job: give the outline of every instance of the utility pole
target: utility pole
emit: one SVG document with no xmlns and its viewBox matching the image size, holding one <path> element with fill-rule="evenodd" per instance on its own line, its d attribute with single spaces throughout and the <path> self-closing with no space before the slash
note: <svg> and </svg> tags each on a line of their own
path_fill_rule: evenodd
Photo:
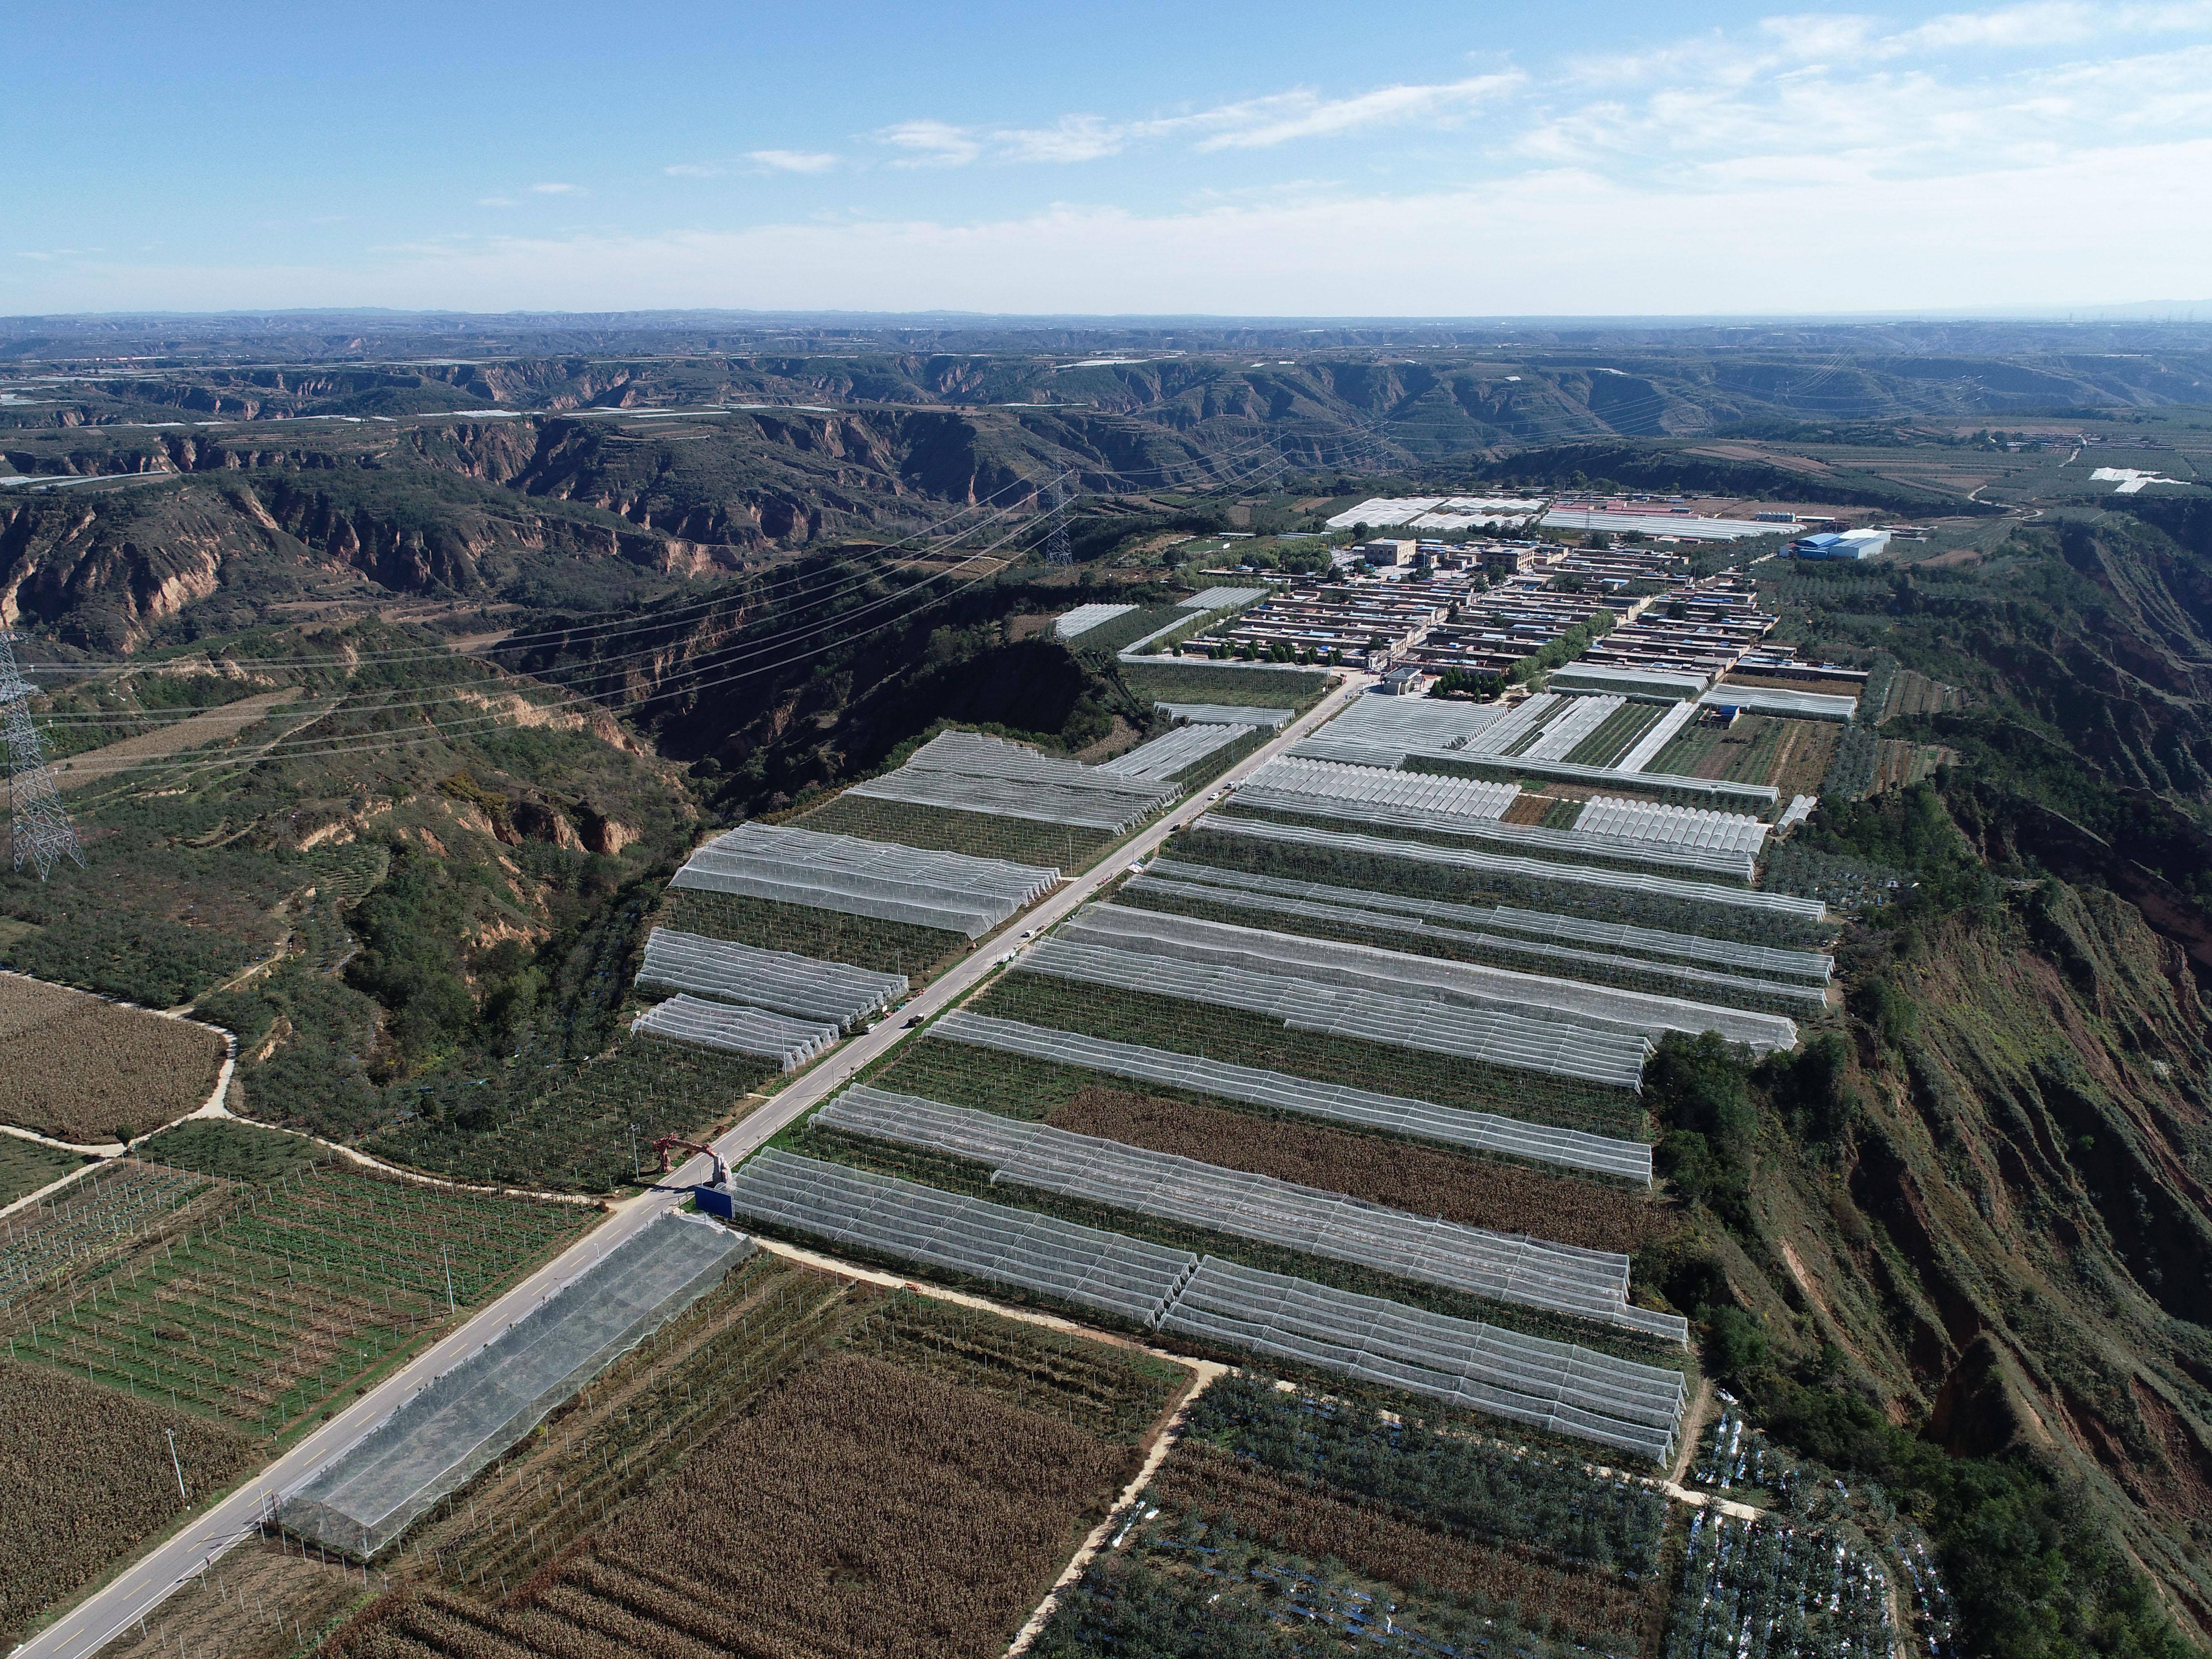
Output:
<svg viewBox="0 0 2212 1659">
<path fill-rule="evenodd" d="M 179 1489 L 180 1501 L 189 1504 L 189 1498 L 182 1472 L 180 1462 L 174 1441 L 173 1430 L 165 1431 L 172 1455 L 173 1467 Z"/>
<path fill-rule="evenodd" d="M 82 867 L 86 864 L 72 824 L 60 801 L 30 712 L 29 701 L 35 690 L 24 680 L 14 653 L 14 631 L 0 628 L 0 720 L 3 720 L 9 759 L 13 866 L 20 870 L 27 857 L 33 861 L 42 881 L 65 856 Z"/>
</svg>

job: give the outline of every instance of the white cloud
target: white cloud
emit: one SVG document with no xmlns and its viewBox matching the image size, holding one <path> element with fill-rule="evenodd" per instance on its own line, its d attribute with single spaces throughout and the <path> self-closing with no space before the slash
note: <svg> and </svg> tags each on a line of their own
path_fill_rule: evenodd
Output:
<svg viewBox="0 0 2212 1659">
<path fill-rule="evenodd" d="M 1423 118 L 1440 123 L 1455 119 L 1474 107 L 1519 88 L 1526 78 L 1516 72 L 1504 72 L 1442 84 L 1400 84 L 1344 99 L 1322 100 L 1307 92 L 1234 108 L 1255 118 L 1235 122 L 1200 143 L 1200 149 L 1264 148 L 1300 138 L 1335 136 L 1378 125 L 1397 125 Z"/>
<path fill-rule="evenodd" d="M 548 196 L 562 196 L 582 193 L 580 186 L 567 182 L 543 182 L 532 185 L 530 188 L 532 193 Z"/>
<path fill-rule="evenodd" d="M 800 173 L 817 173 L 828 171 L 837 164 L 839 157 L 832 153 L 769 149 L 747 152 L 748 160 L 769 171 Z"/>
<path fill-rule="evenodd" d="M 494 195 L 477 198 L 477 205 L 501 208 L 510 208 L 517 205 L 513 198 L 503 195 Z"/>
<path fill-rule="evenodd" d="M 970 131 L 942 121 L 917 118 L 879 130 L 875 137 L 902 155 L 893 165 L 903 167 L 960 166 L 974 161 L 982 154 L 982 141 Z"/>
</svg>

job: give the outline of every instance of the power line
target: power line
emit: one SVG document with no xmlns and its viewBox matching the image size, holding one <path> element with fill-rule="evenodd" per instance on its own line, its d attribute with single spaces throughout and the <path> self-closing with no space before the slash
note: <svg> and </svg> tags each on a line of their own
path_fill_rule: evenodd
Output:
<svg viewBox="0 0 2212 1659">
<path fill-rule="evenodd" d="M 33 689 L 24 681 L 15 662 L 13 630 L 0 630 L 0 718 L 3 718 L 9 753 L 13 866 L 20 870 L 27 858 L 33 862 L 42 882 L 64 857 L 84 867 L 85 860 L 71 821 L 60 803 L 29 708 Z"/>
</svg>

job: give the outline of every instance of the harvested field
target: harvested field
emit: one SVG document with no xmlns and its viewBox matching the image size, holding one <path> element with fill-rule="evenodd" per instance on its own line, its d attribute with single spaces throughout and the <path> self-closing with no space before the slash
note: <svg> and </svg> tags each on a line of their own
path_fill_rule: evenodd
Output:
<svg viewBox="0 0 2212 1659">
<path fill-rule="evenodd" d="M 465 1659 L 487 1651 L 545 1656 L 738 1653 L 766 1659 L 935 1659 L 1000 1654 L 1080 1539 L 1133 1470 L 1139 1454 L 981 1392 L 848 1352 L 783 1378 L 752 1413 L 707 1437 L 680 1470 L 526 1589 L 493 1608 L 443 1591 L 394 1596 L 378 1605 L 330 1650 L 352 1659 L 440 1653 Z"/>
<path fill-rule="evenodd" d="M 169 756 L 234 738 L 283 705 L 301 702 L 301 694 L 295 690 L 281 690 L 249 696 L 202 713 L 155 726 L 152 730 L 55 762 L 52 770 L 57 788 L 66 791 L 119 774 L 139 770 Z"/>
<path fill-rule="evenodd" d="M 10 1136 L 0 1135 L 0 1207 L 9 1204 L 62 1178 L 87 1161 L 82 1157 Z"/>
<path fill-rule="evenodd" d="M 1893 789 L 1900 789 L 1930 777 L 1940 767 L 1957 764 L 1958 752 L 1945 745 L 1920 744 L 1894 739 L 1876 740 L 1873 781 L 1867 793 L 1870 794 Z"/>
<path fill-rule="evenodd" d="M 1085 867 L 1121 837 L 1102 830 L 846 794 L 791 823 L 790 827 L 844 835 L 919 848 L 1002 860 L 1022 865 L 1059 869 L 1066 876 Z"/>
<path fill-rule="evenodd" d="M 48 1367 L 0 1360 L 0 1644 L 23 1637 L 40 1611 L 64 1601 L 178 1523 L 184 1516 L 168 1455 L 167 1432 L 172 1432 L 195 1502 L 227 1488 L 262 1460 L 246 1437 L 198 1417 L 116 1393 Z"/>
<path fill-rule="evenodd" d="M 969 939 L 955 932 L 703 890 L 670 888 L 655 919 L 661 926 L 767 949 L 782 950 L 823 961 L 842 963 L 880 972 L 904 974 L 916 988 L 971 947 Z"/>
<path fill-rule="evenodd" d="M 198 1109 L 211 1091 L 226 1050 L 222 1037 L 204 1028 L 10 974 L 0 973 L 0 1120 L 76 1144 L 103 1144 L 117 1139 L 121 1128 L 141 1134 Z"/>
<path fill-rule="evenodd" d="M 1630 1253 L 1668 1229 L 1662 1213 L 1616 1185 L 1553 1175 L 1502 1160 L 1465 1157 L 1378 1135 L 1257 1117 L 1252 1112 L 1180 1103 L 1094 1085 L 1051 1112 L 1045 1121 L 1061 1129 L 1334 1191 L 1416 1214 L 1587 1248 Z"/>
<path fill-rule="evenodd" d="M 222 1557 L 212 1570 L 190 1582 L 147 1617 L 143 1634 L 134 1623 L 100 1651 L 102 1659 L 175 1659 L 181 1651 L 216 1659 L 293 1659 L 321 1630 L 372 1592 L 364 1591 L 358 1571 L 276 1537 L 242 1544 Z"/>
<path fill-rule="evenodd" d="M 1835 721 L 1790 720 L 1779 722 L 1782 730 L 1766 781 L 1778 789 L 1784 804 L 1798 794 L 1817 794 L 1832 762 L 1838 744 L 1846 727 Z"/>
<path fill-rule="evenodd" d="M 1944 684 L 1914 671 L 1900 670 L 1892 678 L 1882 709 L 1875 711 L 1878 722 L 1903 716 L 1953 712 L 1965 706 L 1965 696 L 1958 688 Z"/>
<path fill-rule="evenodd" d="M 1803 692 L 1818 695 L 1857 697 L 1864 688 L 1863 680 L 1850 678 L 1826 678 L 1816 679 L 1730 672 L 1718 683 L 1723 685 Z"/>
</svg>

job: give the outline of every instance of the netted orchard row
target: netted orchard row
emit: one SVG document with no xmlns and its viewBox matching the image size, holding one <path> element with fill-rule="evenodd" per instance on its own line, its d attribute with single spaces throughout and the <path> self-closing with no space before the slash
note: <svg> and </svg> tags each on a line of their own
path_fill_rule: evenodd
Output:
<svg viewBox="0 0 2212 1659">
<path fill-rule="evenodd" d="M 1786 948 L 1822 949 L 1832 938 L 1834 928 L 1763 908 L 1710 905 L 1646 890 L 1634 883 L 1614 886 L 1527 871 L 1482 869 L 1450 863 L 1433 863 L 1387 851 L 1330 846 L 1200 827 L 1174 838 L 1176 858 L 1267 875 L 1472 904 L 1500 905 Z"/>
<path fill-rule="evenodd" d="M 1681 1576 L 1676 1587 L 1664 1645 L 1666 1659 L 1885 1659 L 1894 1645 L 1887 1574 L 1833 1532 L 1790 1526 L 1774 1519 L 1748 1523 L 1707 1508 L 1693 1511 Z"/>
<path fill-rule="evenodd" d="M 916 984 L 967 951 L 970 943 L 958 933 L 734 894 L 672 887 L 666 893 L 658 917 L 662 926 L 763 948 L 787 951 L 822 961 L 848 963 L 878 972 L 902 974 Z"/>
<path fill-rule="evenodd" d="M 46 1362 L 138 1395 L 283 1433 L 463 1306 L 477 1303 L 526 1261 L 586 1221 L 575 1206 L 514 1200 L 325 1169 L 312 1169 L 262 1189 L 212 1176 L 196 1177 L 198 1201 L 111 1237 L 103 1249 L 80 1256 L 14 1304 L 11 1354 Z"/>
<path fill-rule="evenodd" d="M 1002 860 L 1016 864 L 1057 868 L 1067 875 L 1088 866 L 1102 852 L 1122 838 L 1111 830 L 901 801 L 869 799 L 847 793 L 797 822 L 796 827 L 921 848 Z"/>
<path fill-rule="evenodd" d="M 1329 1082 L 1356 1080 L 1364 1088 L 1472 1111 L 1487 1111 L 1598 1134 L 1640 1139 L 1647 1119 L 1638 1097 L 1627 1091 L 1339 1036 L 1291 1029 L 1263 1015 L 1121 989 L 1106 997 L 1079 983 L 1018 972 L 1008 975 L 972 1006 L 982 1014 Z"/>
</svg>

